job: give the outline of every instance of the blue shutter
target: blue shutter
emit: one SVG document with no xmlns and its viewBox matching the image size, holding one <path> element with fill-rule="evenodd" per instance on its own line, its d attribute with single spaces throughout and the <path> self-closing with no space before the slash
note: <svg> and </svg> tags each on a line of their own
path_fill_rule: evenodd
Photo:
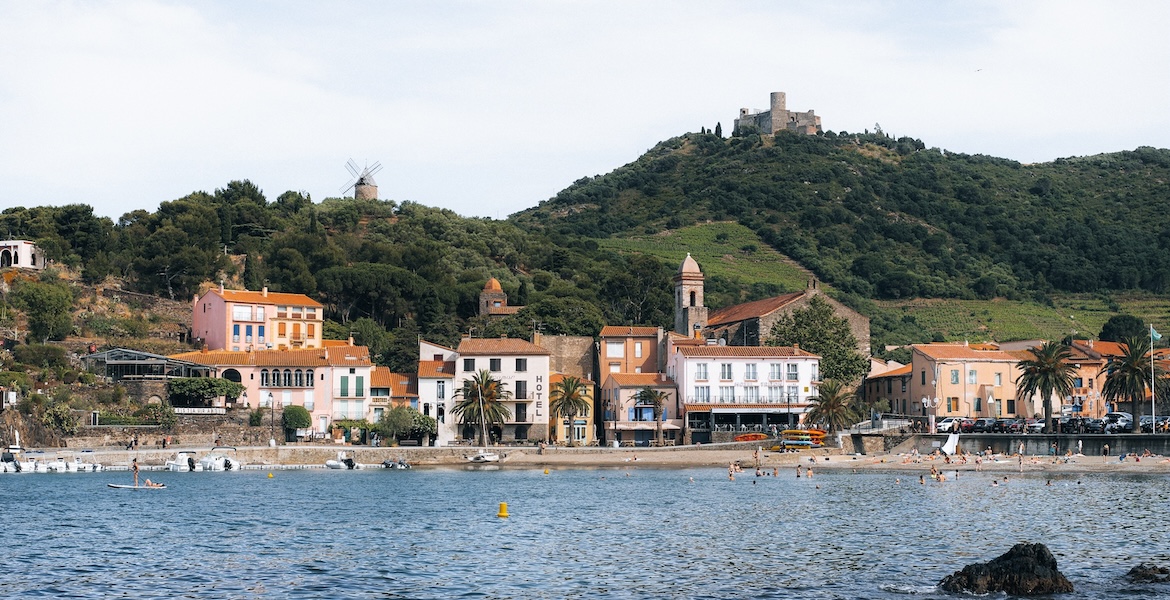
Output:
<svg viewBox="0 0 1170 600">
<path fill-rule="evenodd" d="M 635 409 L 633 408 L 629 408 L 628 411 L 628 419 L 626 420 L 632 421 L 636 420 L 635 419 Z"/>
</svg>

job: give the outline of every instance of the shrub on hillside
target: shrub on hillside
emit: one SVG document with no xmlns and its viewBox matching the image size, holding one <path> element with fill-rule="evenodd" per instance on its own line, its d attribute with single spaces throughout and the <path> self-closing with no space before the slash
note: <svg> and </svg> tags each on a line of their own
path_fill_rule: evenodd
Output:
<svg viewBox="0 0 1170 600">
<path fill-rule="evenodd" d="M 68 363 L 64 349 L 56 346 L 41 344 L 29 344 L 16 347 L 13 351 L 17 362 L 38 367 L 67 367 Z"/>
</svg>

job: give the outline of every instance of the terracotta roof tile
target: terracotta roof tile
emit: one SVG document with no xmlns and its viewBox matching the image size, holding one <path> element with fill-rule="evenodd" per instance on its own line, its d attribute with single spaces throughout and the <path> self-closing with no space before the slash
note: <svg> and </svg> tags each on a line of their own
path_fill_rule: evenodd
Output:
<svg viewBox="0 0 1170 600">
<path fill-rule="evenodd" d="M 230 302 L 243 302 L 257 304 L 264 304 L 317 307 L 323 307 L 322 304 L 303 294 L 275 292 L 268 291 L 267 295 L 260 291 L 238 290 L 220 290 L 216 288 L 209 291 Z"/>
<path fill-rule="evenodd" d="M 392 398 L 414 397 L 418 397 L 418 392 L 417 379 L 409 374 L 395 373 L 389 373 L 390 386 L 390 394 Z"/>
<path fill-rule="evenodd" d="M 549 380 L 550 388 L 570 375 L 559 373 L 550 373 Z M 578 377 L 579 381 L 587 386 L 591 386 L 596 383 L 586 377 Z"/>
<path fill-rule="evenodd" d="M 418 378 L 453 378 L 455 374 L 455 363 L 452 361 L 419 361 L 418 366 Z"/>
<path fill-rule="evenodd" d="M 551 355 L 549 351 L 525 340 L 514 338 L 465 338 L 460 342 L 457 352 L 462 355 Z"/>
<path fill-rule="evenodd" d="M 866 379 L 872 380 L 890 377 L 900 377 L 912 373 L 912 365 L 906 365 L 875 375 L 870 376 Z"/>
<path fill-rule="evenodd" d="M 361 346 L 346 346 L 334 348 L 295 350 L 263 350 L 250 352 L 221 350 L 204 352 L 196 351 L 171 355 L 172 358 L 210 366 L 266 366 L 279 367 L 360 366 L 371 366 L 368 348 Z"/>
<path fill-rule="evenodd" d="M 803 292 L 796 292 L 723 308 L 711 313 L 708 319 L 708 326 L 713 326 L 741 321 L 752 318 L 761 317 L 770 314 L 803 296 Z"/>
<path fill-rule="evenodd" d="M 600 333 L 600 337 L 629 337 L 633 336 L 644 337 L 657 337 L 659 329 L 656 327 L 642 326 L 608 325 L 603 327 Z"/>
<path fill-rule="evenodd" d="M 818 356 L 795 347 L 779 346 L 774 347 L 766 346 L 731 346 L 706 345 L 697 347 L 680 346 L 675 349 L 685 356 L 704 357 L 816 357 Z"/>
<path fill-rule="evenodd" d="M 511 315 L 515 314 L 525 307 L 523 306 L 503 306 L 499 307 L 489 307 L 488 312 L 489 315 Z"/>
<path fill-rule="evenodd" d="M 370 388 L 387 388 L 391 387 L 391 373 L 389 368 L 384 366 L 376 366 L 372 372 L 370 380 Z"/>
<path fill-rule="evenodd" d="M 669 378 L 664 378 L 663 374 L 655 373 L 609 373 L 607 379 L 612 380 L 620 387 L 671 387 L 675 386 L 675 382 Z"/>
<path fill-rule="evenodd" d="M 911 347 L 921 352 L 928 357 L 937 360 L 956 360 L 1010 361 L 1015 362 L 1019 360 L 1016 356 L 1007 352 L 997 351 L 976 350 L 964 345 L 950 344 L 916 344 Z"/>
</svg>

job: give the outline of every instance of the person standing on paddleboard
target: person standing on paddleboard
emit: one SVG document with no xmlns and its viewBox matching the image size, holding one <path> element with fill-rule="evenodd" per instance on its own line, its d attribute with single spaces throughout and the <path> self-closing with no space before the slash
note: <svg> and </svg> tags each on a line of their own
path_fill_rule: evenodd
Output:
<svg viewBox="0 0 1170 600">
<path fill-rule="evenodd" d="M 134 486 L 138 488 L 138 482 L 139 468 L 136 457 L 132 461 L 131 469 L 133 473 L 134 481 Z"/>
</svg>

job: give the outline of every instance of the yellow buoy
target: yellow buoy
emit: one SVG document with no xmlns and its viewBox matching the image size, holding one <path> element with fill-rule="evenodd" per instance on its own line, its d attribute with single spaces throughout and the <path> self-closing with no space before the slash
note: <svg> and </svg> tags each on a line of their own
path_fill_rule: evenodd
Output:
<svg viewBox="0 0 1170 600">
<path fill-rule="evenodd" d="M 274 477 L 273 473 L 269 472 L 268 474 L 268 478 L 272 478 Z"/>
<path fill-rule="evenodd" d="M 506 502 L 500 502 L 499 506 L 499 510 L 497 516 L 500 518 L 508 518 L 509 516 L 508 510 Z"/>
<path fill-rule="evenodd" d="M 546 468 L 544 471 L 544 474 L 547 475 L 550 473 L 549 469 Z"/>
</svg>

